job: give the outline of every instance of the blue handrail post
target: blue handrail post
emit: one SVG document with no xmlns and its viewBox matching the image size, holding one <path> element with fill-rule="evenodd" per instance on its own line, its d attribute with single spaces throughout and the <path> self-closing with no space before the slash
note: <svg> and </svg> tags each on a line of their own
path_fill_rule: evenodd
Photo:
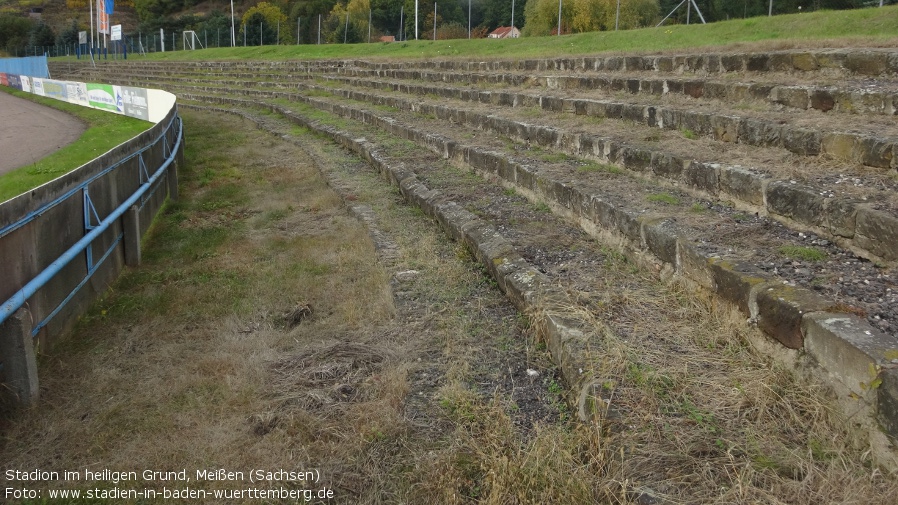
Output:
<svg viewBox="0 0 898 505">
<path fill-rule="evenodd" d="M 139 209 L 137 205 L 132 205 L 123 215 L 124 250 L 125 264 L 130 267 L 136 267 L 140 265 L 141 261 L 141 243 Z M 174 166 L 170 165 L 169 170 Z"/>
<path fill-rule="evenodd" d="M 178 185 L 178 169 L 184 162 L 184 139 L 183 135 L 180 135 L 180 141 L 182 143 L 182 147 L 175 154 L 175 160 L 169 167 L 167 177 L 168 197 L 171 202 L 175 202 L 178 201 L 179 194 Z M 176 131 L 175 138 L 179 137 L 178 133 Z"/>
<path fill-rule="evenodd" d="M 6 384 L 10 389 L 16 401 L 20 406 L 29 407 L 37 403 L 39 395 L 38 375 L 34 345 L 35 341 L 32 337 L 32 318 L 30 313 L 26 308 L 21 308 L 0 325 L 0 354 L 3 360 L 3 372 Z"/>
</svg>

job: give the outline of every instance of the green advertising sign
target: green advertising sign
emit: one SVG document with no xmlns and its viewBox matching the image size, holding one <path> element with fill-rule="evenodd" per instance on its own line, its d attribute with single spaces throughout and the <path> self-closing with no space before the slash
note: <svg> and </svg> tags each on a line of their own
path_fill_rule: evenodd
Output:
<svg viewBox="0 0 898 505">
<path fill-rule="evenodd" d="M 91 107 L 109 110 L 121 113 L 123 112 L 123 104 L 121 94 L 120 87 L 111 85 L 94 83 L 87 83 L 88 100 Z"/>
</svg>

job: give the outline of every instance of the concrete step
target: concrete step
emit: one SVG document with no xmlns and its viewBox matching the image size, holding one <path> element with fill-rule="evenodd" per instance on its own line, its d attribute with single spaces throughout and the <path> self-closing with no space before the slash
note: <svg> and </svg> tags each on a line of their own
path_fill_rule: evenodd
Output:
<svg viewBox="0 0 898 505">
<path fill-rule="evenodd" d="M 566 129 L 558 124 L 536 124 L 450 106 L 443 101 L 443 105 L 349 90 L 326 88 L 301 83 L 291 87 L 312 90 L 326 90 L 347 98 L 409 110 L 502 135 L 520 142 L 530 143 L 626 168 L 645 177 L 671 182 L 709 199 L 726 199 L 736 202 L 740 209 L 777 218 L 794 229 L 813 232 L 852 250 L 866 258 L 890 264 L 898 260 L 898 251 L 892 246 L 898 239 L 898 216 L 887 202 L 895 198 L 894 191 L 855 191 L 851 196 L 835 196 L 835 185 L 797 184 L 768 167 L 749 169 L 724 163 L 721 159 L 695 159 L 687 149 L 676 152 Z M 269 88 L 279 85 L 245 81 L 238 84 L 241 89 Z M 197 86 L 192 90 L 229 92 L 235 81 L 229 81 L 229 87 Z M 178 78 L 169 81 L 195 83 L 203 80 Z M 424 90 L 417 89 L 419 96 Z"/>
<path fill-rule="evenodd" d="M 709 205 L 706 212 L 688 213 L 689 204 L 702 203 L 652 180 L 629 177 L 610 171 L 579 170 L 591 166 L 579 146 L 578 154 L 559 159 L 542 157 L 531 148 L 521 157 L 510 152 L 497 127 L 506 118 L 486 117 L 444 105 L 447 114 L 455 114 L 456 127 L 433 113 L 438 109 L 392 103 L 395 111 L 372 112 L 369 107 L 386 103 L 383 96 L 349 90 L 343 95 L 331 89 L 332 96 L 313 96 L 241 86 L 189 86 L 181 79 L 173 80 L 173 90 L 181 89 L 180 98 L 245 107 L 267 106 L 288 115 L 288 108 L 274 101 L 289 99 L 349 119 L 362 130 L 382 131 L 413 142 L 459 164 L 463 164 L 567 217 L 600 240 L 616 245 L 636 259 L 656 268 L 662 276 L 676 276 L 738 307 L 754 323 L 787 348 L 801 349 L 852 395 L 865 401 L 886 431 L 898 436 L 898 385 L 890 354 L 898 351 L 898 336 L 878 330 L 856 314 L 858 307 L 822 295 L 819 289 L 804 288 L 753 261 L 783 245 L 801 246 L 806 243 L 799 234 L 776 234 L 777 225 L 758 217 L 741 222 L 723 208 Z M 564 151 L 564 133 L 545 126 L 533 125 L 533 143 L 551 147 L 550 151 Z M 609 158 L 603 141 L 601 150 L 591 149 L 591 153 L 604 153 L 604 160 L 626 165 L 627 146 L 618 147 L 618 154 Z M 639 197 L 664 193 L 677 200 L 676 206 Z M 858 273 L 872 266 L 832 249 L 842 259 L 856 262 Z M 876 275 L 895 286 L 891 272 L 882 269 Z M 255 98 L 250 100 L 232 97 L 237 91 Z M 470 137 L 476 127 L 489 134 Z M 703 173 L 690 163 L 688 172 Z M 366 98 L 370 105 L 352 103 Z M 876 370 L 875 379 L 869 379 L 870 369 Z M 343 142 L 355 142 L 351 134 Z M 787 191 L 784 200 L 794 200 Z"/>
</svg>

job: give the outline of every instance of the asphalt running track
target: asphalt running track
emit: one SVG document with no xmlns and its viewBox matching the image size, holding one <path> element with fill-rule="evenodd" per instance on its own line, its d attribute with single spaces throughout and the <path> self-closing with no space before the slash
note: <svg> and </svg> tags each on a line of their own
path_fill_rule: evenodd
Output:
<svg viewBox="0 0 898 505">
<path fill-rule="evenodd" d="M 55 109 L 34 103 L 28 100 L 16 97 L 4 92 L 0 92 L 0 175 L 21 167 L 32 164 L 78 139 L 86 128 L 85 124 L 77 118 Z"/>
</svg>

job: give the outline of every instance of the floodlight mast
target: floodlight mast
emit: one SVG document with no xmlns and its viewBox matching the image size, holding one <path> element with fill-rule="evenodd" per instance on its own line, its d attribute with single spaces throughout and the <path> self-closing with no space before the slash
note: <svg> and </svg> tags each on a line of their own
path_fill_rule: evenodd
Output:
<svg viewBox="0 0 898 505">
<path fill-rule="evenodd" d="M 559 0 L 558 17 L 557 36 L 561 36 L 562 8 L 562 0 Z"/>
<path fill-rule="evenodd" d="M 234 11 L 234 7 L 233 0 L 231 0 L 230 4 L 231 10 L 231 37 L 232 47 L 236 47 L 235 30 Z"/>
<path fill-rule="evenodd" d="M 515 4 L 515 0 L 512 0 L 511 13 L 511 22 L 512 32 L 513 34 L 514 24 L 514 18 Z"/>
<path fill-rule="evenodd" d="M 615 23 L 615 31 L 617 31 L 619 27 L 620 6 L 620 0 L 617 0 L 616 12 Z"/>
</svg>

